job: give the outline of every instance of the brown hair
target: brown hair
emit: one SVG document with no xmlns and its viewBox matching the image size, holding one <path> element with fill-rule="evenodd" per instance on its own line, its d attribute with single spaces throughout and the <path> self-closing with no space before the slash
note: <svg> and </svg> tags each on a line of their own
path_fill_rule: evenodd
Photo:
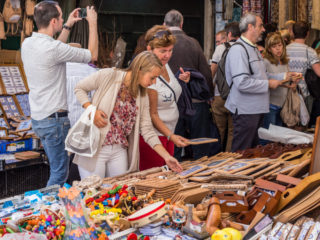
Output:
<svg viewBox="0 0 320 240">
<path fill-rule="evenodd" d="M 175 44 L 176 40 L 176 38 L 175 37 L 167 27 L 163 25 L 155 25 L 147 31 L 145 38 L 145 39 L 147 43 L 151 48 L 152 50 L 156 48 L 167 47 Z"/>
<path fill-rule="evenodd" d="M 58 19 L 60 15 L 60 14 L 57 8 L 59 6 L 57 1 L 42 1 L 35 6 L 34 11 L 34 19 L 36 23 L 38 29 L 46 28 L 48 27 L 51 20 L 55 18 Z"/>
<path fill-rule="evenodd" d="M 272 32 L 267 35 L 267 37 L 265 41 L 265 49 L 263 53 L 264 57 L 264 58 L 268 59 L 271 63 L 277 65 L 279 64 L 277 60 L 274 57 L 271 52 L 271 50 L 270 48 L 277 44 L 281 43 L 283 46 L 283 51 L 281 56 L 280 57 L 281 64 L 287 64 L 288 62 L 288 58 L 286 52 L 286 46 L 284 41 L 279 32 Z"/>
<path fill-rule="evenodd" d="M 131 76 L 129 88 L 129 91 L 132 97 L 136 98 L 139 92 L 143 96 L 147 95 L 146 94 L 146 89 L 140 86 L 139 81 L 139 75 L 140 73 L 144 74 L 153 70 L 154 67 L 157 67 L 161 69 L 163 66 L 161 62 L 157 57 L 156 55 L 149 51 L 143 51 L 134 58 L 132 62 L 127 69 L 124 70 L 128 72 L 131 71 Z"/>
<path fill-rule="evenodd" d="M 303 21 L 298 21 L 300 22 L 296 22 L 293 26 L 293 30 L 294 38 L 297 39 L 304 39 L 306 38 L 309 31 L 309 27 L 308 23 Z"/>
<path fill-rule="evenodd" d="M 146 33 L 143 33 L 137 40 L 137 44 L 133 54 L 135 56 L 142 52 L 143 51 L 145 51 L 147 46 L 147 44 L 145 38 Z"/>
</svg>

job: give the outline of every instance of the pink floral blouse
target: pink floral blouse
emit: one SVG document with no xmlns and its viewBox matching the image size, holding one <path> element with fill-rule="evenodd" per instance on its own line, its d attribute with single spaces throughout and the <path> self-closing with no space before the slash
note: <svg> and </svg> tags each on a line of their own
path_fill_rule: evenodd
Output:
<svg viewBox="0 0 320 240">
<path fill-rule="evenodd" d="M 127 136 L 130 134 L 135 123 L 138 107 L 136 106 L 136 102 L 134 98 L 130 95 L 128 90 L 124 83 L 122 83 L 120 88 L 110 120 L 111 126 L 109 132 L 107 133 L 104 145 L 120 144 L 125 147 L 128 147 L 128 143 Z"/>
</svg>

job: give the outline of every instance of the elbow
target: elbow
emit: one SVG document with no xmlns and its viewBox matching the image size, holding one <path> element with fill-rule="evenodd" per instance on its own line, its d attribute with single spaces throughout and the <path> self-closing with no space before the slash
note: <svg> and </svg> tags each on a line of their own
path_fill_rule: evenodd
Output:
<svg viewBox="0 0 320 240">
<path fill-rule="evenodd" d="M 98 61 L 98 55 L 96 54 L 92 54 L 91 61 L 91 62 L 95 62 Z"/>
</svg>

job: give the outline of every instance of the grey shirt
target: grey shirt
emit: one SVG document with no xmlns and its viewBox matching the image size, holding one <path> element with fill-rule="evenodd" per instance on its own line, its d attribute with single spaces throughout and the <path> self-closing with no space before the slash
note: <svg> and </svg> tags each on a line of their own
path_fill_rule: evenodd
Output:
<svg viewBox="0 0 320 240">
<path fill-rule="evenodd" d="M 308 68 L 311 69 L 313 64 L 318 63 L 319 59 L 315 50 L 309 47 L 305 44 L 293 42 L 286 47 L 288 58 L 289 56 L 289 70 L 292 72 L 297 72 L 302 73 L 304 76 Z M 300 80 L 298 84 L 303 96 L 306 97 L 310 95 L 309 91 L 308 90 L 306 82 L 304 80 Z"/>
<path fill-rule="evenodd" d="M 268 79 L 265 66 L 263 62 L 263 59 L 260 53 L 256 47 L 244 41 L 242 37 L 236 41 L 241 42 L 247 50 L 249 55 L 249 61 L 248 56 L 243 46 L 239 45 L 235 45 L 230 48 L 227 56 L 225 68 L 227 82 L 230 86 L 233 82 L 230 92 L 226 101 L 225 106 L 230 112 L 235 113 L 237 109 L 238 114 L 260 114 L 269 112 L 269 100 Z M 250 73 L 249 64 L 250 63 L 253 74 Z"/>
<path fill-rule="evenodd" d="M 286 77 L 286 72 L 288 72 L 288 66 L 287 64 L 283 65 L 279 64 L 278 65 L 272 64 L 269 60 L 265 58 L 264 61 L 266 67 L 267 73 L 269 79 L 282 80 Z M 278 88 L 274 89 L 270 89 L 270 104 L 272 104 L 279 107 L 282 107 L 285 101 L 287 95 L 288 89 L 288 88 L 279 86 Z"/>
<path fill-rule="evenodd" d="M 67 110 L 66 75 L 66 62 L 74 62 L 87 63 L 91 61 L 91 54 L 89 50 L 72 47 L 45 34 L 33 32 L 32 36 L 24 40 L 21 49 L 21 54 L 29 88 L 30 89 L 29 98 L 31 113 L 31 117 L 36 120 L 42 120 L 58 110 Z"/>
</svg>

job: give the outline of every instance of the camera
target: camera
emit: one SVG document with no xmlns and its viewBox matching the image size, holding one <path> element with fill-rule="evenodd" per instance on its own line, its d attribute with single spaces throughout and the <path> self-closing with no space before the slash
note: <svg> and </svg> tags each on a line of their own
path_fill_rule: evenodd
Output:
<svg viewBox="0 0 320 240">
<path fill-rule="evenodd" d="M 81 8 L 79 11 L 79 17 L 82 18 L 86 18 L 87 16 L 87 9 L 85 8 Z"/>
</svg>

